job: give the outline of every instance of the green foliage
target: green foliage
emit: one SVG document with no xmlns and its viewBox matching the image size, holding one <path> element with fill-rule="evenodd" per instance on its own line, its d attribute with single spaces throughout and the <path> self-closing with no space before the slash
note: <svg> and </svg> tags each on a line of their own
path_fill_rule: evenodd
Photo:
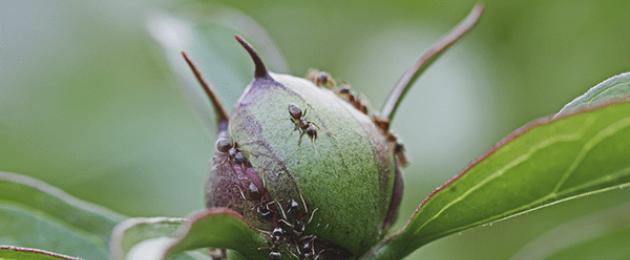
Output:
<svg viewBox="0 0 630 260">
<path fill-rule="evenodd" d="M 425 199 L 404 229 L 373 250 L 372 254 L 378 258 L 387 259 L 403 256 L 427 243 L 450 234 L 473 227 L 494 222 L 563 201 L 630 185 L 630 162 L 628 158 L 630 151 L 630 103 L 626 102 L 619 102 L 572 114 L 566 114 L 555 119 L 543 119 L 535 121 L 511 134 L 480 159 L 473 163 L 464 171 L 450 180 Z"/>
<path fill-rule="evenodd" d="M 537 121 L 505 139 L 495 149 L 424 201 L 404 230 L 394 235 L 374 249 L 372 256 L 379 258 L 397 258 L 412 251 L 417 247 L 458 231 L 496 221 L 566 200 L 628 185 L 627 146 L 629 104 L 621 102 L 599 107 L 599 104 L 624 96 L 630 85 L 625 81 L 629 77 L 625 74 L 599 85 L 566 106 L 556 118 Z M 0 242 L 52 250 L 93 259 L 107 259 L 106 247 L 111 228 L 121 217 L 76 200 L 57 190 L 37 181 L 23 177 L 2 173 L 0 177 Z M 247 228 L 239 219 L 228 214 L 220 218 L 208 217 L 208 221 L 192 222 L 184 237 L 178 239 L 171 252 L 218 245 L 237 249 L 254 258 L 261 252 L 252 250 L 263 243 L 261 236 Z M 201 57 L 202 62 L 217 62 L 213 65 L 204 65 L 213 80 L 231 73 L 219 69 L 227 65 L 249 73 L 246 59 L 226 65 L 239 50 L 221 51 L 212 54 L 220 56 L 203 56 L 206 49 L 221 50 L 222 46 L 233 45 L 230 37 L 208 37 L 219 33 L 231 37 L 232 29 L 199 26 L 209 34 L 200 36 L 193 32 L 195 40 L 181 38 L 184 45 L 163 44 L 169 53 L 178 53 L 182 50 L 192 50 L 193 57 Z M 601 256 L 613 258 L 618 255 L 597 253 L 604 248 L 608 253 L 623 252 L 628 230 L 624 229 L 579 244 L 557 253 L 554 257 Z M 138 223 L 127 229 L 121 243 L 125 252 L 146 239 L 174 236 L 177 221 L 163 221 Z M 242 86 L 245 79 L 237 75 L 213 82 L 218 85 Z M 537 86 L 529 81 L 538 80 L 544 82 L 550 79 L 524 73 L 528 79 L 515 84 Z M 528 52 L 513 52 L 511 48 L 503 48 L 512 52 L 507 57 L 517 56 L 528 62 Z M 231 92 L 223 95 L 235 100 L 241 89 L 229 88 Z M 203 46 L 216 39 L 228 39 L 224 45 Z M 180 23 L 167 17 L 166 24 L 175 21 L 176 25 L 193 26 L 198 23 Z M 159 240 L 161 248 L 169 247 L 174 240 Z M 252 237 L 253 242 L 236 245 L 234 241 L 243 242 L 242 237 Z M 516 34 L 513 39 L 527 47 L 527 41 L 521 41 Z M 543 66 L 554 67 L 553 62 L 541 62 Z M 494 73 L 511 79 L 509 73 Z M 564 73 L 576 74 L 567 66 Z M 207 234 L 230 235 L 225 238 Z M 8 250 L 0 250 L 0 256 L 7 254 Z M 187 71 L 182 71 L 187 79 L 191 78 Z M 228 230 L 219 230 L 226 222 Z M 171 58 L 180 60 L 177 54 Z M 519 17 L 504 15 L 515 19 Z M 503 32 L 511 31 L 500 28 Z"/>
<path fill-rule="evenodd" d="M 110 253 L 112 258 L 117 259 L 126 259 L 130 251 L 138 244 L 146 240 L 167 237 L 173 237 L 180 226 L 184 221 L 184 219 L 176 218 L 155 217 L 153 218 L 132 218 L 124 221 L 117 225 L 112 234 L 112 237 L 110 243 Z"/>
<path fill-rule="evenodd" d="M 630 241 L 630 226 L 623 228 L 603 235 L 584 242 L 573 245 L 572 246 L 561 250 L 548 257 L 547 259 L 552 260 L 572 259 L 575 260 L 600 259 L 616 260 L 629 259 L 630 257 L 630 250 L 628 250 L 628 241 Z"/>
<path fill-rule="evenodd" d="M 513 255 L 510 259 L 515 260 L 542 259 L 627 259 L 630 253 L 625 250 L 630 233 L 628 230 L 630 227 L 630 203 L 626 202 L 620 206 L 616 206 L 588 214 L 568 221 L 551 229 L 542 235 L 537 237 L 521 249 L 517 254 Z"/>
<path fill-rule="evenodd" d="M 0 243 L 14 245 L 22 247 L 38 248 L 91 259 L 108 259 L 107 251 L 110 234 L 114 226 L 122 217 L 101 208 L 76 199 L 58 189 L 36 180 L 27 177 L 4 172 L 0 172 L 0 234 Z"/>
<path fill-rule="evenodd" d="M 255 259 L 264 258 L 264 253 L 257 249 L 267 247 L 267 242 L 263 235 L 252 229 L 244 222 L 239 214 L 230 209 L 211 209 L 197 213 L 190 217 L 184 225 L 175 241 L 165 250 L 165 255 L 168 256 L 188 250 L 211 247 L 216 248 L 224 248 L 233 249 L 249 259 Z"/>
<path fill-rule="evenodd" d="M 488 153 L 473 163 L 463 172 L 452 179 L 437 190 L 423 202 L 404 229 L 385 240 L 364 258 L 391 259 L 403 257 L 421 246 L 439 238 L 459 231 L 511 217 L 556 203 L 630 185 L 630 168 L 626 155 L 630 153 L 630 141 L 626 138 L 630 133 L 630 102 L 620 101 L 567 114 L 554 118 L 547 118 L 534 121 L 513 133 L 500 142 Z M 202 241 L 213 237 L 191 235 L 190 241 L 174 248 L 183 250 L 217 245 L 216 241 Z M 203 231 L 210 226 L 191 225 L 189 231 L 207 234 L 212 232 Z M 256 251 L 247 252 L 247 248 L 233 248 L 251 257 L 256 256 Z M 614 236 L 625 235 L 621 233 Z"/>
<path fill-rule="evenodd" d="M 630 92 L 630 73 L 624 73 L 610 78 L 603 82 L 591 88 L 584 94 L 578 97 L 566 105 L 557 115 L 558 116 L 577 109 L 589 107 L 609 101 L 627 97 Z"/>
<path fill-rule="evenodd" d="M 47 251 L 36 249 L 18 247 L 10 246 L 0 246 L 0 259 L 5 260 L 21 259 L 36 260 L 57 260 L 61 259 L 66 260 L 74 260 L 79 259 L 72 257 Z"/>
<path fill-rule="evenodd" d="M 251 61 L 245 54 L 240 46 L 235 43 L 233 36 L 237 34 L 247 37 L 260 48 L 262 57 L 266 58 L 271 69 L 281 72 L 288 70 L 282 55 L 264 29 L 249 17 L 231 8 L 216 6 L 212 8 L 202 5 L 192 5 L 153 15 L 149 20 L 148 27 L 151 34 L 156 41 L 164 50 L 164 55 L 175 74 L 185 82 L 185 93 L 199 115 L 209 128 L 215 128 L 214 122 L 206 117 L 211 114 L 204 94 L 179 53 L 185 50 L 199 68 L 207 81 L 216 88 L 220 96 L 230 108 L 242 93 L 243 88 L 247 85 L 251 78 Z"/>
<path fill-rule="evenodd" d="M 191 251 L 196 249 L 211 248 L 227 248 L 236 250 L 249 259 L 265 259 L 265 253 L 257 248 L 267 248 L 268 246 L 265 238 L 242 221 L 241 216 L 229 209 L 211 209 L 191 215 L 187 220 L 157 217 L 153 218 L 133 218 L 120 223 L 115 229 L 111 243 L 111 254 L 114 259 L 141 259 L 158 258 L 191 259 L 210 258 L 205 253 Z M 235 253 L 231 252 L 231 256 L 238 257 Z"/>
</svg>

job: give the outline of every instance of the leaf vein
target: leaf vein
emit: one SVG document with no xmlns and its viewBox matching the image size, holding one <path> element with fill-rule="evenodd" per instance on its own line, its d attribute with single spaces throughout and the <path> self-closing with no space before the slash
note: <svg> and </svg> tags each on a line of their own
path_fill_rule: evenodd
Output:
<svg viewBox="0 0 630 260">
<path fill-rule="evenodd" d="M 436 219 L 445 211 L 452 206 L 462 201 L 471 194 L 488 183 L 500 177 L 511 169 L 528 160 L 533 155 L 540 150 L 559 142 L 569 142 L 579 140 L 583 135 L 574 132 L 573 134 L 562 135 L 547 139 L 533 146 L 524 154 L 511 161 L 503 167 L 493 173 L 472 187 L 464 193 L 450 202 L 441 209 L 414 231 L 415 233 L 419 233 L 423 228 Z"/>
<path fill-rule="evenodd" d="M 596 134 L 585 143 L 576 157 L 576 158 L 563 174 L 561 178 L 556 185 L 551 193 L 556 193 L 566 182 L 575 171 L 579 165 L 583 162 L 584 159 L 592 149 L 603 141 L 619 132 L 620 131 L 630 126 L 630 117 L 626 117 L 612 124 L 596 133 Z"/>
</svg>

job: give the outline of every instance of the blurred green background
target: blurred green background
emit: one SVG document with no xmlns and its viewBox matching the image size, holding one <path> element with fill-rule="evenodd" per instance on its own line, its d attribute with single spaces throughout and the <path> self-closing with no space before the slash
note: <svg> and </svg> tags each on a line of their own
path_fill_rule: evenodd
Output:
<svg viewBox="0 0 630 260">
<path fill-rule="evenodd" d="M 203 191 L 215 132 L 205 124 L 212 115 L 196 114 L 182 89 L 182 83 L 169 67 L 165 54 L 148 30 L 148 21 L 158 13 L 188 5 L 199 7 L 198 13 L 220 5 L 232 7 L 251 17 L 267 30 L 285 56 L 292 74 L 302 75 L 312 67 L 329 71 L 338 78 L 351 82 L 354 88 L 369 97 L 372 107 L 377 108 L 402 72 L 411 65 L 422 51 L 459 21 L 473 5 L 473 1 L 225 1 L 88 1 L 32 0 L 28 1 L 0 1 L 0 170 L 30 175 L 55 185 L 78 197 L 131 216 L 182 216 L 203 207 Z M 399 221 L 403 223 L 424 196 L 490 147 L 502 137 L 531 119 L 554 113 L 573 98 L 609 76 L 630 70 L 630 27 L 627 20 L 630 1 L 498 1 L 486 1 L 486 15 L 475 30 L 433 65 L 419 81 L 403 103 L 393 127 L 406 144 L 411 165 L 405 169 L 406 190 Z M 615 207 L 626 201 L 630 191 L 619 190 L 563 204 L 440 240 L 417 251 L 410 259 L 505 259 L 515 254 L 530 241 L 556 226 L 594 211 Z M 249 79 L 237 81 L 218 80 L 215 84 L 229 105 L 235 101 Z M 233 60 L 247 62 L 235 42 L 226 53 L 236 53 Z M 224 68 L 216 65 L 207 69 L 218 71 Z M 250 74 L 250 65 L 241 68 Z"/>
</svg>

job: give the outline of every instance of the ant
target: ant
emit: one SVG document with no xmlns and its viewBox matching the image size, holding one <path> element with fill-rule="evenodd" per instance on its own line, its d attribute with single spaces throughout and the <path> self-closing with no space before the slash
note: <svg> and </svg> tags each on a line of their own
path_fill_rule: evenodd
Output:
<svg viewBox="0 0 630 260">
<path fill-rule="evenodd" d="M 279 243 L 273 241 L 273 235 L 272 238 L 272 242 L 270 247 L 264 247 L 258 248 L 258 250 L 262 250 L 266 249 L 270 250 L 269 254 L 268 255 L 269 259 L 274 260 L 278 260 L 282 259 L 282 254 L 280 251 L 279 247 Z M 269 234 L 266 234 L 271 236 L 272 235 L 268 232 L 264 232 Z"/>
<path fill-rule="evenodd" d="M 311 213 L 308 220 L 304 221 L 304 220 L 297 219 L 292 223 L 287 220 L 288 219 L 282 218 L 279 220 L 280 222 L 285 228 L 290 230 L 292 235 L 293 235 L 297 237 L 301 237 L 306 230 L 306 226 L 310 224 L 313 218 L 315 213 L 318 209 L 316 207 Z"/>
<path fill-rule="evenodd" d="M 317 129 L 320 128 L 316 124 L 305 119 L 307 111 L 307 109 L 304 110 L 304 114 L 302 111 L 296 104 L 290 103 L 288 106 L 288 111 L 291 117 L 291 121 L 295 126 L 294 131 L 298 130 L 301 132 L 299 140 L 300 144 L 304 134 L 307 134 L 313 142 L 317 139 Z"/>
<path fill-rule="evenodd" d="M 336 82 L 335 81 L 330 74 L 326 72 L 313 69 L 310 69 L 307 74 L 307 78 L 317 86 L 325 86 L 329 88 L 332 88 L 336 86 Z"/>
<path fill-rule="evenodd" d="M 288 237 L 285 236 L 286 232 L 283 228 L 278 226 L 274 228 L 271 232 L 265 231 L 260 231 L 263 233 L 268 235 L 271 239 L 271 246 L 267 248 L 266 249 L 269 249 L 270 251 L 268 255 L 270 259 L 274 260 L 279 259 L 277 260 L 282 259 L 282 254 L 279 247 L 280 247 L 281 243 L 285 241 Z M 289 251 L 289 253 L 293 255 L 296 259 L 297 258 L 299 257 L 293 253 Z M 260 248 L 258 249 L 261 250 L 266 248 Z"/>
<path fill-rule="evenodd" d="M 264 202 L 259 204 L 255 206 L 256 211 L 261 217 L 265 219 L 269 219 L 271 218 L 273 213 L 276 210 L 271 206 L 275 205 L 273 201 L 270 202 Z"/>
<path fill-rule="evenodd" d="M 387 135 L 386 139 L 390 144 L 401 166 L 405 166 L 409 163 L 408 162 L 405 155 L 405 149 L 404 145 L 400 142 L 397 136 L 393 133 L 389 131 L 385 131 L 386 135 Z"/>
<path fill-rule="evenodd" d="M 310 259 L 317 260 L 321 258 L 328 250 L 329 249 L 323 249 L 317 250 L 315 244 L 317 240 L 317 236 L 313 235 L 308 235 L 299 238 L 299 242 L 301 246 L 298 250 L 299 253 L 301 258 L 299 259 Z"/>
<path fill-rule="evenodd" d="M 315 245 L 316 236 L 312 235 L 308 235 L 310 236 L 305 236 L 300 239 L 301 247 L 301 255 L 304 259 L 308 259 L 314 257 L 315 255 Z"/>
<path fill-rule="evenodd" d="M 228 160 L 231 162 L 244 167 L 251 167 L 250 163 L 243 153 L 239 148 L 238 144 L 230 142 L 227 138 L 223 137 L 219 137 L 216 143 L 216 147 L 217 151 L 228 154 Z"/>
<path fill-rule="evenodd" d="M 338 95 L 343 97 L 354 107 L 358 110 L 365 114 L 368 114 L 368 109 L 367 105 L 364 100 L 351 90 L 351 88 L 350 84 L 345 83 L 335 90 Z"/>
<path fill-rule="evenodd" d="M 315 250 L 314 245 L 316 238 L 314 235 L 304 235 L 307 226 L 312 220 L 317 209 L 311 210 L 308 220 L 304 219 L 305 215 L 309 213 L 306 203 L 302 207 L 298 201 L 294 199 L 289 199 L 286 205 L 277 200 L 273 200 L 263 205 L 259 208 L 269 210 L 279 214 L 279 218 L 275 221 L 274 228 L 270 231 L 266 231 L 260 230 L 260 232 L 265 234 L 269 237 L 269 241 L 271 245 L 268 249 L 270 248 L 269 259 L 278 259 L 282 257 L 279 247 L 282 245 L 293 245 L 286 248 L 287 252 L 297 259 L 317 259 L 318 255 Z M 303 204 L 304 202 L 303 198 L 300 193 L 300 198 Z"/>
<path fill-rule="evenodd" d="M 399 160 L 399 161 L 402 166 L 406 166 L 408 164 L 408 160 L 406 159 L 405 152 L 405 148 L 403 144 L 398 142 L 397 142 L 394 147 L 394 152 Z"/>
<path fill-rule="evenodd" d="M 270 220 L 276 210 L 275 209 L 275 201 L 268 201 L 268 194 L 264 188 L 259 188 L 254 182 L 250 180 L 245 193 L 243 187 L 240 185 L 236 185 L 236 189 L 237 188 L 243 200 L 251 201 L 255 201 L 254 205 L 251 209 L 256 211 L 259 215 L 261 217 L 266 220 Z"/>
</svg>

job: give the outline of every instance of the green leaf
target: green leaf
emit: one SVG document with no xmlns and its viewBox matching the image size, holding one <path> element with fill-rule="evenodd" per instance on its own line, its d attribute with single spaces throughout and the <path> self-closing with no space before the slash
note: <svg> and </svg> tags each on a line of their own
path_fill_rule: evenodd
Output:
<svg viewBox="0 0 630 260">
<path fill-rule="evenodd" d="M 576 98 L 562 108 L 558 115 L 561 115 L 571 111 L 582 108 L 599 104 L 613 100 L 627 97 L 630 93 L 630 73 L 623 73 L 612 77 L 598 84 L 590 89 L 584 94 Z"/>
<path fill-rule="evenodd" d="M 266 255 L 258 248 L 267 248 L 268 246 L 266 238 L 244 222 L 241 215 L 229 209 L 221 208 L 213 208 L 195 214 L 187 219 L 186 223 L 182 227 L 178 236 L 166 250 L 164 255 L 168 256 L 189 250 L 203 248 L 225 248 L 232 249 L 239 253 L 248 259 L 264 259 Z"/>
<path fill-rule="evenodd" d="M 0 246 L 0 259 L 5 260 L 19 259 L 40 260 L 57 260 L 61 259 L 68 260 L 74 260 L 79 258 L 72 257 L 65 255 L 60 254 L 38 249 L 26 248 L 11 246 Z"/>
<path fill-rule="evenodd" d="M 108 259 L 107 246 L 111 231 L 115 225 L 122 217 L 107 210 L 74 198 L 60 190 L 40 181 L 24 176 L 4 172 L 0 172 L 0 244 L 7 244 L 31 248 L 38 248 L 91 259 Z"/>
<path fill-rule="evenodd" d="M 185 220 L 180 218 L 154 217 L 152 218 L 133 218 L 125 220 L 116 226 L 112 234 L 112 238 L 110 244 L 110 251 L 112 259 L 127 259 L 129 253 L 135 246 L 144 241 L 152 239 L 167 237 L 173 237 L 181 225 Z"/>
<path fill-rule="evenodd" d="M 225 248 L 235 250 L 248 259 L 264 258 L 265 253 L 257 248 L 267 248 L 268 246 L 265 238 L 255 230 L 250 228 L 242 219 L 241 215 L 229 209 L 215 208 L 196 213 L 186 220 L 169 218 L 139 218 L 127 220 L 118 225 L 113 234 L 111 251 L 113 259 L 156 259 L 175 256 L 179 259 L 199 259 L 202 254 L 191 254 L 190 250 L 213 248 Z M 233 256 L 239 256 L 232 252 Z M 188 255 L 183 255 L 184 251 Z"/>
<path fill-rule="evenodd" d="M 383 259 L 395 259 L 406 255 L 423 245 L 442 237 L 466 229 L 500 220 L 564 201 L 613 189 L 630 186 L 630 102 L 620 101 L 574 113 L 565 114 L 559 117 L 536 120 L 509 135 L 483 156 L 468 166 L 465 170 L 448 181 L 429 195 L 421 204 L 402 231 L 391 236 L 374 248 L 365 257 Z"/>
<path fill-rule="evenodd" d="M 514 260 L 539 259 L 630 259 L 630 253 L 627 249 L 630 238 L 630 202 L 623 205 L 589 214 L 567 222 L 552 229 L 526 245 L 516 254 L 510 259 Z"/>
<path fill-rule="evenodd" d="M 180 52 L 185 51 L 201 72 L 206 80 L 216 89 L 220 97 L 228 107 L 235 103 L 245 87 L 252 78 L 253 66 L 248 56 L 234 39 L 234 35 L 238 34 L 245 37 L 258 49 L 270 68 L 277 72 L 286 72 L 288 68 L 281 53 L 271 38 L 260 25 L 246 15 L 236 10 L 223 6 L 210 6 L 206 4 L 194 4 L 183 6 L 172 11 L 159 13 L 150 18 L 148 22 L 148 27 L 154 39 L 160 44 L 166 55 L 168 63 L 179 78 L 185 80 L 185 93 L 199 115 L 210 129 L 216 128 L 214 121 L 206 115 L 212 114 L 204 93 L 189 68 L 181 57 Z"/>
<path fill-rule="evenodd" d="M 572 259 L 574 260 L 585 259 L 583 260 L 592 259 L 606 259 L 610 260 L 619 259 L 619 260 L 626 259 L 630 259 L 630 250 L 628 250 L 628 241 L 630 241 L 630 226 L 615 231 L 572 246 L 559 251 L 545 259 L 552 260 Z"/>
</svg>

